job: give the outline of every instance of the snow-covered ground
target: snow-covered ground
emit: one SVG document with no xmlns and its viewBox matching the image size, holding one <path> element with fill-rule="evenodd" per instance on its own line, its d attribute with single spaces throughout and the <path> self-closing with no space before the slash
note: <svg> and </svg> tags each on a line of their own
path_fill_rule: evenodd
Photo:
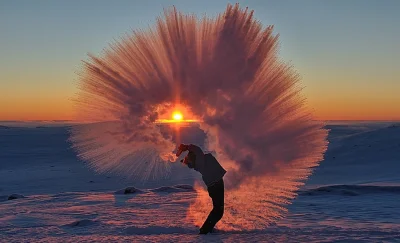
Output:
<svg viewBox="0 0 400 243">
<path fill-rule="evenodd" d="M 207 235 L 197 235 L 198 230 L 186 217 L 189 205 L 195 200 L 197 192 L 192 188 L 199 175 L 177 163 L 173 165 L 170 178 L 145 184 L 111 174 L 107 175 L 97 175 L 76 158 L 75 153 L 69 149 L 67 128 L 62 124 L 0 123 L 0 242 L 195 242 L 370 242 L 400 242 L 400 126 L 395 123 L 348 123 L 328 125 L 330 145 L 324 160 L 301 190 L 298 196 L 289 207 L 289 213 L 281 220 L 264 230 L 250 231 L 221 231 Z M 196 138 L 186 137 L 183 142 L 190 142 Z"/>
</svg>

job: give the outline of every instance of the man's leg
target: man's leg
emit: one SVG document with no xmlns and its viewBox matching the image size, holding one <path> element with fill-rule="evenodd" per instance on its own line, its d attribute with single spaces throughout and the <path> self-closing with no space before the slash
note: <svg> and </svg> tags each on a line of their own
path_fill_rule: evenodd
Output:
<svg viewBox="0 0 400 243">
<path fill-rule="evenodd" d="M 200 230 L 200 233 L 206 233 L 204 234 L 211 232 L 214 227 L 218 221 L 222 218 L 224 211 L 224 184 L 222 179 L 216 183 L 212 186 L 208 188 L 209 196 L 211 197 L 213 204 L 213 208 Z"/>
</svg>

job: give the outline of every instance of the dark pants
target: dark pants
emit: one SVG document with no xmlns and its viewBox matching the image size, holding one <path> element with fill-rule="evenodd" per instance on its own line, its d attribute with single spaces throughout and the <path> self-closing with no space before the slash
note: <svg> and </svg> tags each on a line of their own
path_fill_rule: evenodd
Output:
<svg viewBox="0 0 400 243">
<path fill-rule="evenodd" d="M 213 204 L 213 208 L 200 230 L 201 232 L 206 233 L 211 232 L 218 221 L 222 218 L 224 211 L 224 184 L 223 179 L 222 179 L 217 182 L 208 188 L 208 192 L 210 197 L 211 197 Z"/>
</svg>

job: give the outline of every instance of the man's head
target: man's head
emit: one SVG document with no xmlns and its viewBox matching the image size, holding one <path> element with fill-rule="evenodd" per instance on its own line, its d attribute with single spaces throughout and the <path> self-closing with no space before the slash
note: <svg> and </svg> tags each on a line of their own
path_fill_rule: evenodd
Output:
<svg viewBox="0 0 400 243">
<path fill-rule="evenodd" d="M 194 168 L 196 159 L 196 155 L 192 152 L 190 151 L 185 157 L 183 161 L 182 162 L 188 166 L 190 168 Z"/>
</svg>

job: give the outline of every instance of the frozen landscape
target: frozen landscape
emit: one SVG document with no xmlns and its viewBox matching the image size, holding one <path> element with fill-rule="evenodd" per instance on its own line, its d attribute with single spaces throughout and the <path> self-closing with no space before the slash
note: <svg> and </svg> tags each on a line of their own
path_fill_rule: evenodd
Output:
<svg viewBox="0 0 400 243">
<path fill-rule="evenodd" d="M 50 122 L 2 122 L 0 128 L 0 242 L 222 242 L 400 242 L 400 124 L 388 122 L 332 122 L 327 125 L 330 143 L 324 159 L 314 172 L 291 205 L 286 216 L 269 227 L 262 230 L 248 231 L 220 231 L 206 235 L 198 235 L 198 228 L 186 219 L 188 207 L 196 197 L 195 182 L 201 176 L 178 163 L 173 164 L 170 177 L 150 183 L 144 183 L 112 174 L 97 174 L 78 159 L 67 141 L 69 124 Z M 205 135 L 198 131 L 182 139 L 187 143 L 202 143 Z"/>
</svg>

